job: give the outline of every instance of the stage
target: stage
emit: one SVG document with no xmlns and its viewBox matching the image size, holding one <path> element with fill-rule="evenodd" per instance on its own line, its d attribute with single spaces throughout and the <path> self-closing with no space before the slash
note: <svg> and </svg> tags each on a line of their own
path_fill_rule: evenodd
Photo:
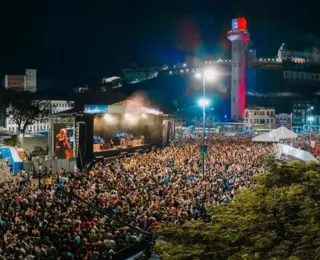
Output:
<svg viewBox="0 0 320 260">
<path fill-rule="evenodd" d="M 122 153 L 129 153 L 127 154 L 133 153 L 140 149 L 145 150 L 149 149 L 151 148 L 151 144 L 139 144 L 141 145 L 136 145 L 129 147 L 121 147 L 119 146 L 115 148 L 111 149 L 104 150 L 94 151 L 94 156 L 95 158 L 100 157 L 111 157 L 118 156 Z"/>
</svg>

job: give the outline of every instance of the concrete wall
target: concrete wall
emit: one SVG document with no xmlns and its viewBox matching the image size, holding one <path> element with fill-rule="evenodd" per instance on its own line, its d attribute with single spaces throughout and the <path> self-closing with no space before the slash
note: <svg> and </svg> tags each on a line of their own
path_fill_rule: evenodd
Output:
<svg viewBox="0 0 320 260">
<path fill-rule="evenodd" d="M 44 169 L 45 165 L 48 169 L 52 164 L 53 173 L 59 172 L 61 168 L 65 169 L 67 171 L 73 171 L 76 164 L 76 158 L 73 158 L 69 159 L 62 159 L 57 160 L 51 159 L 53 160 L 47 160 L 42 162 L 42 169 Z"/>
<path fill-rule="evenodd" d="M 23 167 L 24 170 L 28 172 L 32 172 L 34 173 L 34 177 L 37 177 L 37 175 L 39 171 L 39 166 L 41 162 L 42 166 L 42 171 L 46 166 L 49 170 L 50 164 L 52 167 L 53 173 L 59 172 L 61 168 L 65 169 L 67 171 L 73 171 L 76 163 L 76 158 L 72 158 L 68 160 L 53 160 L 55 159 L 49 160 L 43 160 L 38 158 L 34 158 L 33 161 L 25 161 Z"/>
</svg>

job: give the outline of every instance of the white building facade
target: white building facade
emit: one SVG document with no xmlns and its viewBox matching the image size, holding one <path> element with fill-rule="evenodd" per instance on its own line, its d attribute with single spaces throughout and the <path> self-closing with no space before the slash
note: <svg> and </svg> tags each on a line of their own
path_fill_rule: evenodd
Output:
<svg viewBox="0 0 320 260">
<path fill-rule="evenodd" d="M 52 108 L 52 114 L 59 113 L 68 110 L 72 109 L 74 106 L 74 102 L 72 101 L 68 101 L 50 100 Z M 29 133 L 33 133 L 41 131 L 48 131 L 50 127 L 49 121 L 48 117 L 47 119 L 40 121 L 36 122 L 33 124 L 28 126 L 27 128 L 27 132 Z M 6 119 L 5 126 L 7 130 L 13 133 L 17 133 L 18 129 L 18 127 L 15 123 L 10 117 L 6 117 Z"/>
<path fill-rule="evenodd" d="M 244 122 L 246 127 L 248 128 L 252 128 L 256 126 L 265 127 L 263 128 L 269 129 L 273 128 L 275 124 L 275 108 L 261 107 L 254 107 L 250 108 L 246 108 L 245 111 L 245 118 Z"/>
</svg>

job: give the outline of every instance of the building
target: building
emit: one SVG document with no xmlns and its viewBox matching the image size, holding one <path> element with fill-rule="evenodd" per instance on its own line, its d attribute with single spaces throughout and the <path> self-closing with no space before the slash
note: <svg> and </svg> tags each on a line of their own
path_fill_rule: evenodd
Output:
<svg viewBox="0 0 320 260">
<path fill-rule="evenodd" d="M 320 95 L 320 51 L 315 47 L 305 48 L 314 44 L 306 39 L 299 39 L 295 42 L 284 44 L 278 49 L 274 51 L 274 57 L 259 57 L 248 31 L 246 20 L 243 18 L 233 19 L 231 30 L 226 34 L 232 45 L 231 57 L 217 57 L 213 59 L 180 64 L 176 63 L 161 69 L 155 69 L 161 76 L 165 76 L 155 84 L 150 81 L 150 96 L 159 97 L 153 93 L 160 94 L 166 90 L 170 91 L 170 96 L 167 97 L 169 103 L 177 99 L 180 103 L 185 103 L 186 108 L 193 101 L 188 101 L 189 97 L 196 97 L 201 94 L 197 88 L 196 92 L 188 86 L 197 84 L 192 81 L 195 73 L 204 67 L 209 66 L 222 72 L 215 84 L 215 92 L 220 91 L 219 96 L 215 93 L 211 95 L 209 85 L 206 91 L 207 98 L 214 101 L 214 109 L 219 117 L 227 115 L 227 121 L 242 121 L 244 114 L 244 108 L 249 106 L 264 107 L 272 106 L 278 111 L 288 114 L 292 114 L 292 102 L 297 99 L 312 100 Z M 137 82 L 148 79 L 145 70 L 128 70 L 127 79 L 133 82 Z M 159 90 L 154 90 L 156 84 Z M 173 110 L 166 113 L 178 112 Z"/>
<path fill-rule="evenodd" d="M 82 87 L 73 88 L 73 92 L 76 93 L 84 93 L 89 91 L 89 89 L 87 85 Z"/>
<path fill-rule="evenodd" d="M 101 84 L 101 90 L 102 92 L 106 92 L 109 89 L 113 89 L 122 87 L 122 79 L 120 77 L 114 76 L 113 77 L 105 78 L 102 79 Z"/>
<path fill-rule="evenodd" d="M 232 30 L 228 32 L 228 38 L 232 43 L 232 47 L 231 84 L 231 119 L 235 121 L 242 121 L 244 117 L 244 112 L 246 104 L 246 83 L 247 51 L 247 43 L 250 39 L 250 35 L 247 29 L 247 23 L 245 18 L 232 19 Z"/>
<path fill-rule="evenodd" d="M 74 102 L 72 101 L 68 101 L 52 100 L 51 102 L 50 100 L 52 107 L 52 114 L 60 113 L 61 112 L 72 109 L 74 106 Z M 27 132 L 30 133 L 48 131 L 50 126 L 49 121 L 48 119 L 47 119 L 40 122 L 36 122 L 33 124 L 28 126 L 27 128 Z M 13 120 L 9 117 L 7 117 L 5 121 L 5 125 L 6 129 L 13 133 L 17 133 L 18 129 L 18 127 Z"/>
<path fill-rule="evenodd" d="M 16 91 L 25 91 L 26 89 L 26 76 L 24 75 L 5 75 L 4 78 L 3 82 L 4 88 Z"/>
<path fill-rule="evenodd" d="M 37 73 L 36 69 L 26 69 L 25 72 L 25 79 L 26 81 L 25 86 L 26 84 L 25 90 L 28 91 L 33 92 L 37 92 Z"/>
<path fill-rule="evenodd" d="M 292 123 L 292 124 L 294 131 L 295 131 L 299 132 L 303 130 L 303 126 L 307 124 L 308 122 L 308 116 L 310 116 L 311 108 L 313 108 L 313 106 L 312 101 L 308 100 L 295 100 L 293 103 Z"/>
<path fill-rule="evenodd" d="M 245 126 L 246 128 L 255 129 L 270 129 L 274 128 L 275 120 L 275 108 L 261 107 L 252 107 L 250 108 L 246 108 L 245 111 L 245 116 L 244 120 Z"/>
<path fill-rule="evenodd" d="M 130 68 L 124 69 L 123 68 L 122 73 L 126 82 L 130 84 L 138 83 L 139 82 L 154 78 L 158 76 L 158 69 L 155 67 L 147 67 L 149 68 L 133 69 L 128 69 Z"/>
<path fill-rule="evenodd" d="M 3 84 L 4 88 L 16 91 L 24 91 L 37 92 L 37 73 L 35 69 L 26 69 L 25 71 L 25 75 L 5 75 L 3 80 Z"/>
<path fill-rule="evenodd" d="M 286 128 L 291 129 L 292 127 L 292 114 L 280 113 L 281 114 L 276 114 L 275 117 L 275 128 L 282 127 L 280 126 L 285 126 Z"/>
</svg>

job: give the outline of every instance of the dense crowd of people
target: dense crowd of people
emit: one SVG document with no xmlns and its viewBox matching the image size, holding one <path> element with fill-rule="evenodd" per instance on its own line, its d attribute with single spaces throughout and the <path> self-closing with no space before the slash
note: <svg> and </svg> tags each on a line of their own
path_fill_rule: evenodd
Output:
<svg viewBox="0 0 320 260">
<path fill-rule="evenodd" d="M 254 184 L 253 175 L 260 171 L 264 157 L 273 151 L 273 145 L 252 143 L 251 137 L 239 136 L 227 138 L 219 135 L 212 135 L 205 140 L 208 147 L 208 157 L 205 161 L 205 172 L 202 174 L 202 161 L 199 156 L 200 139 L 189 136 L 175 146 L 162 149 L 156 149 L 148 153 L 137 153 L 132 156 L 117 158 L 102 162 L 97 162 L 87 171 L 77 171 L 67 172 L 62 169 L 57 173 L 52 173 L 52 170 L 46 171 L 46 176 L 42 176 L 41 184 L 27 181 L 20 177 L 10 178 L 0 181 L 0 253 L 2 259 L 91 259 L 112 259 L 115 253 L 144 239 L 146 235 L 138 230 L 150 231 L 159 224 L 174 223 L 179 224 L 189 220 L 204 219 L 209 221 L 208 206 L 231 202 L 238 191 Z M 107 214 L 98 213 L 99 209 Z M 132 226 L 140 228 L 135 230 Z"/>
</svg>

